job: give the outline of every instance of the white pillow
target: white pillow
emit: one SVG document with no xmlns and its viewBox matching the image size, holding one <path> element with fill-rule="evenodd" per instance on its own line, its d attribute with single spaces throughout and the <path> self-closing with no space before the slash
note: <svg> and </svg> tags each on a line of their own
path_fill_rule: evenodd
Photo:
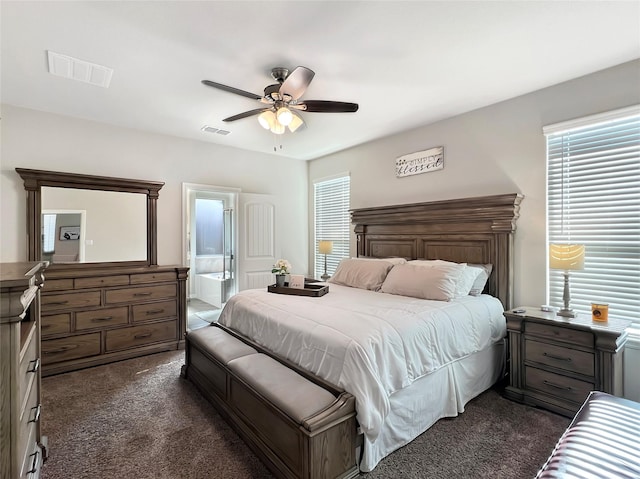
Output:
<svg viewBox="0 0 640 479">
<path fill-rule="evenodd" d="M 443 268 L 455 274 L 457 271 L 456 284 L 456 288 L 454 293 L 454 297 L 461 297 L 469 295 L 469 293 L 476 276 L 479 272 L 470 271 L 469 274 L 475 274 L 471 280 L 466 274 L 467 263 L 458 263 L 442 260 L 412 260 L 407 263 L 410 264 L 422 267 L 437 268 Z"/>
<path fill-rule="evenodd" d="M 476 279 L 480 274 L 484 274 L 485 270 L 483 268 L 467 265 L 466 265 L 463 270 L 457 283 L 456 287 L 455 296 L 457 298 L 466 296 L 470 294 Z"/>
<path fill-rule="evenodd" d="M 473 296 L 477 296 L 481 295 L 485 287 L 493 268 L 493 264 L 470 264 L 469 266 L 478 268 L 482 270 L 480 274 L 476 277 L 469 293 L 469 294 Z"/>
<path fill-rule="evenodd" d="M 354 258 L 353 259 L 345 258 L 339 264 L 334 275 L 327 282 L 368 290 L 377 291 L 378 292 L 389 271 L 395 265 L 388 261 L 374 261 L 366 259 Z"/>
<path fill-rule="evenodd" d="M 387 275 L 381 288 L 381 292 L 392 294 L 407 296 L 424 299 L 448 301 L 455 297 L 455 290 L 459 277 L 461 268 L 455 268 L 447 267 L 443 265 L 431 267 L 427 267 L 409 262 L 405 264 L 395 265 Z"/>
</svg>

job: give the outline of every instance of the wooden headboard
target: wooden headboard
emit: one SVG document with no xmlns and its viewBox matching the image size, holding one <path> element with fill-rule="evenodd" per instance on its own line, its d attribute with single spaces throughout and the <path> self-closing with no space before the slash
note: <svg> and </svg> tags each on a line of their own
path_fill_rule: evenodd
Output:
<svg viewBox="0 0 640 479">
<path fill-rule="evenodd" d="M 440 259 L 450 261 L 493 265 L 493 270 L 484 292 L 499 298 L 507 310 L 513 307 L 513 237 L 523 195 L 510 194 L 391 206 L 364 208 L 351 210 L 351 218 L 357 238 L 357 255 L 372 257 L 403 257 L 409 259 Z"/>
</svg>

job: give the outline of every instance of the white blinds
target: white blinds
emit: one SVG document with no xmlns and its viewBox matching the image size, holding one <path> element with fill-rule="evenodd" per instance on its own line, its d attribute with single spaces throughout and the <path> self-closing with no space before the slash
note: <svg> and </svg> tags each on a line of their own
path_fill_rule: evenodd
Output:
<svg viewBox="0 0 640 479">
<path fill-rule="evenodd" d="M 548 227 L 549 243 L 577 243 L 585 245 L 585 270 L 570 272 L 571 307 L 577 311 L 590 312 L 590 302 L 602 302 L 609 303 L 609 317 L 633 320 L 640 326 L 640 108 L 630 112 L 628 108 L 616 118 L 597 121 L 585 127 L 584 120 L 579 127 L 547 134 L 548 170 Z M 551 305 L 562 307 L 563 281 L 562 271 L 550 270 L 548 297 Z"/>
<path fill-rule="evenodd" d="M 55 249 L 56 216 L 56 214 L 43 214 L 42 227 L 42 231 L 43 253 L 53 253 Z"/>
<path fill-rule="evenodd" d="M 318 181 L 314 185 L 315 237 L 314 245 L 314 263 L 315 277 L 319 279 L 323 273 L 325 256 L 318 251 L 318 240 L 329 240 L 333 242 L 332 254 L 327 255 L 327 273 L 332 275 L 341 259 L 349 256 L 350 222 L 349 208 L 350 204 L 350 176 L 346 175 L 322 181 Z"/>
</svg>

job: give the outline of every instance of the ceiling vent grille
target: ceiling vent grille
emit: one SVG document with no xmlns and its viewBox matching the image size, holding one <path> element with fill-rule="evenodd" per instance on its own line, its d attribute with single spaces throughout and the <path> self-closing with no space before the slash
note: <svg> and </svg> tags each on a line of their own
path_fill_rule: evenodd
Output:
<svg viewBox="0 0 640 479">
<path fill-rule="evenodd" d="M 226 130 L 220 129 L 206 125 L 201 128 L 202 131 L 210 133 L 216 133 L 225 136 L 231 133 L 230 131 Z"/>
<path fill-rule="evenodd" d="M 54 75 L 91 84 L 97 86 L 108 88 L 113 74 L 113 69 L 100 65 L 88 62 L 47 50 L 48 60 L 49 72 Z"/>
</svg>

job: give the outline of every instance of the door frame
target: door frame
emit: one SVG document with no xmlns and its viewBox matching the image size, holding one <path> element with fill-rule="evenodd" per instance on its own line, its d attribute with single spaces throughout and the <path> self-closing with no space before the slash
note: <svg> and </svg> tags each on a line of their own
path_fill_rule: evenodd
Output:
<svg viewBox="0 0 640 479">
<path fill-rule="evenodd" d="M 233 210 L 237 212 L 239 202 L 238 198 L 241 191 L 239 188 L 226 187 L 211 185 L 192 183 L 182 183 L 182 265 L 190 268 L 190 225 L 191 205 L 190 198 L 191 194 L 204 193 L 211 195 L 213 199 L 221 199 L 228 203 Z M 236 259 L 234 263 L 235 269 L 233 276 L 233 280 L 235 284 L 235 290 L 238 291 L 238 285 L 237 272 L 238 266 L 237 262 L 238 240 L 238 214 L 232 216 L 232 226 L 233 230 L 236 234 L 232 234 L 233 240 L 233 253 Z M 195 282 L 195 272 L 190 272 L 187 284 L 187 298 L 190 300 Z"/>
</svg>

